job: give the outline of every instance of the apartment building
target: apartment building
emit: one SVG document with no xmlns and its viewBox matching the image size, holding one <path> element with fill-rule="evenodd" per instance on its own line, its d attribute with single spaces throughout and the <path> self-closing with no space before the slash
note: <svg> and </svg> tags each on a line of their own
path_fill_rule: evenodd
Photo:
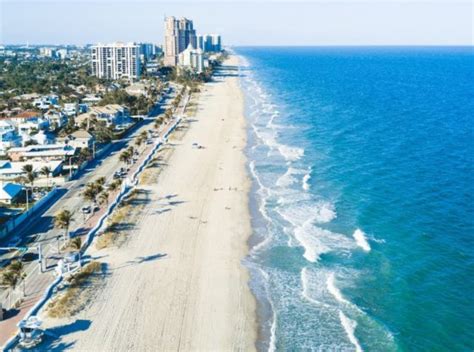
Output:
<svg viewBox="0 0 474 352">
<path fill-rule="evenodd" d="M 123 43 L 101 44 L 100 43 L 91 47 L 91 62 L 92 74 L 100 78 L 111 79 L 115 79 L 126 78 L 132 80 L 139 79 L 141 70 L 140 63 L 140 45 L 133 43 Z"/>
<path fill-rule="evenodd" d="M 165 17 L 165 29 L 164 52 L 164 66 L 176 66 L 178 63 L 178 55 L 182 52 L 191 44 L 192 48 L 197 48 L 197 41 L 196 32 L 193 27 L 193 23 L 191 20 L 184 18 L 177 19 L 174 17 Z"/>
</svg>

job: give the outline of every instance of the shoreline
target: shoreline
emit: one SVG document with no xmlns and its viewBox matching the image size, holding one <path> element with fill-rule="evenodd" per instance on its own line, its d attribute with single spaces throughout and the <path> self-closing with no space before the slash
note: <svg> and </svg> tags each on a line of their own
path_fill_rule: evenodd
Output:
<svg viewBox="0 0 474 352">
<path fill-rule="evenodd" d="M 232 70 L 239 65 L 237 56 L 231 55 L 222 68 L 223 76 L 218 75 L 213 82 L 203 85 L 199 95 L 196 115 L 184 120 L 189 127 L 184 134 L 177 130 L 170 138 L 169 144 L 173 149 L 165 167 L 160 168 L 156 183 L 139 186 L 146 192 L 146 204 L 126 243 L 122 247 L 90 252 L 90 256 L 106 264 L 110 274 L 91 302 L 82 311 L 70 318 L 55 319 L 45 318 L 44 327 L 63 332 L 50 346 L 72 343 L 73 349 L 86 350 L 98 345 L 107 350 L 137 349 L 142 350 L 165 349 L 194 350 L 212 349 L 227 350 L 255 350 L 258 332 L 256 298 L 250 288 L 250 271 L 244 263 L 250 251 L 249 240 L 252 234 L 249 198 L 251 183 L 245 151 L 247 140 L 247 121 L 244 114 L 244 99 L 238 76 Z M 77 331 L 73 328 L 80 321 L 89 321 L 87 328 Z M 202 148 L 192 147 L 197 142 Z"/>
</svg>

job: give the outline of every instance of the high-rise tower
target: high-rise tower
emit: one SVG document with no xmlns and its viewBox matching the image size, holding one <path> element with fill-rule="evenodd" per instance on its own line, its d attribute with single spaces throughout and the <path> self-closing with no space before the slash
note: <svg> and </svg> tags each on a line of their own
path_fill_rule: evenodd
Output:
<svg viewBox="0 0 474 352">
<path fill-rule="evenodd" d="M 178 55 L 187 48 L 190 43 L 193 48 L 197 48 L 196 33 L 193 27 L 193 22 L 190 20 L 185 18 L 177 19 L 174 17 L 167 17 L 165 20 L 165 28 L 164 51 L 164 66 L 175 66 L 178 62 Z"/>
</svg>

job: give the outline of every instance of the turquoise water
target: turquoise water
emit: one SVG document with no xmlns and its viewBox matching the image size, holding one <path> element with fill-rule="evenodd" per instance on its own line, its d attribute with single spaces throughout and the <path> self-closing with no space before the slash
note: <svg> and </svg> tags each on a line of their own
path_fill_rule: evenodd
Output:
<svg viewBox="0 0 474 352">
<path fill-rule="evenodd" d="M 254 235 L 251 241 L 252 248 L 246 263 L 251 270 L 252 288 L 258 298 L 263 337 L 259 345 L 261 350 L 379 351 L 471 351 L 474 347 L 474 55 L 472 48 L 401 48 L 237 48 L 237 53 L 242 56 L 241 82 L 246 98 L 246 112 L 249 123 L 249 143 L 247 153 L 253 184 L 251 195 Z"/>
</svg>

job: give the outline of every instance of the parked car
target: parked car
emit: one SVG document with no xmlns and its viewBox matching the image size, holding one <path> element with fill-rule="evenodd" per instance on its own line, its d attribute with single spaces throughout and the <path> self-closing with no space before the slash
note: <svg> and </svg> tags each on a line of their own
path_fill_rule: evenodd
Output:
<svg viewBox="0 0 474 352">
<path fill-rule="evenodd" d="M 85 214 L 87 214 L 91 213 L 91 206 L 85 206 L 82 208 L 82 212 Z"/>
<path fill-rule="evenodd" d="M 37 260 L 39 256 L 38 257 L 38 253 L 31 252 L 27 252 L 23 254 L 20 259 L 23 262 L 31 262 Z"/>
</svg>

